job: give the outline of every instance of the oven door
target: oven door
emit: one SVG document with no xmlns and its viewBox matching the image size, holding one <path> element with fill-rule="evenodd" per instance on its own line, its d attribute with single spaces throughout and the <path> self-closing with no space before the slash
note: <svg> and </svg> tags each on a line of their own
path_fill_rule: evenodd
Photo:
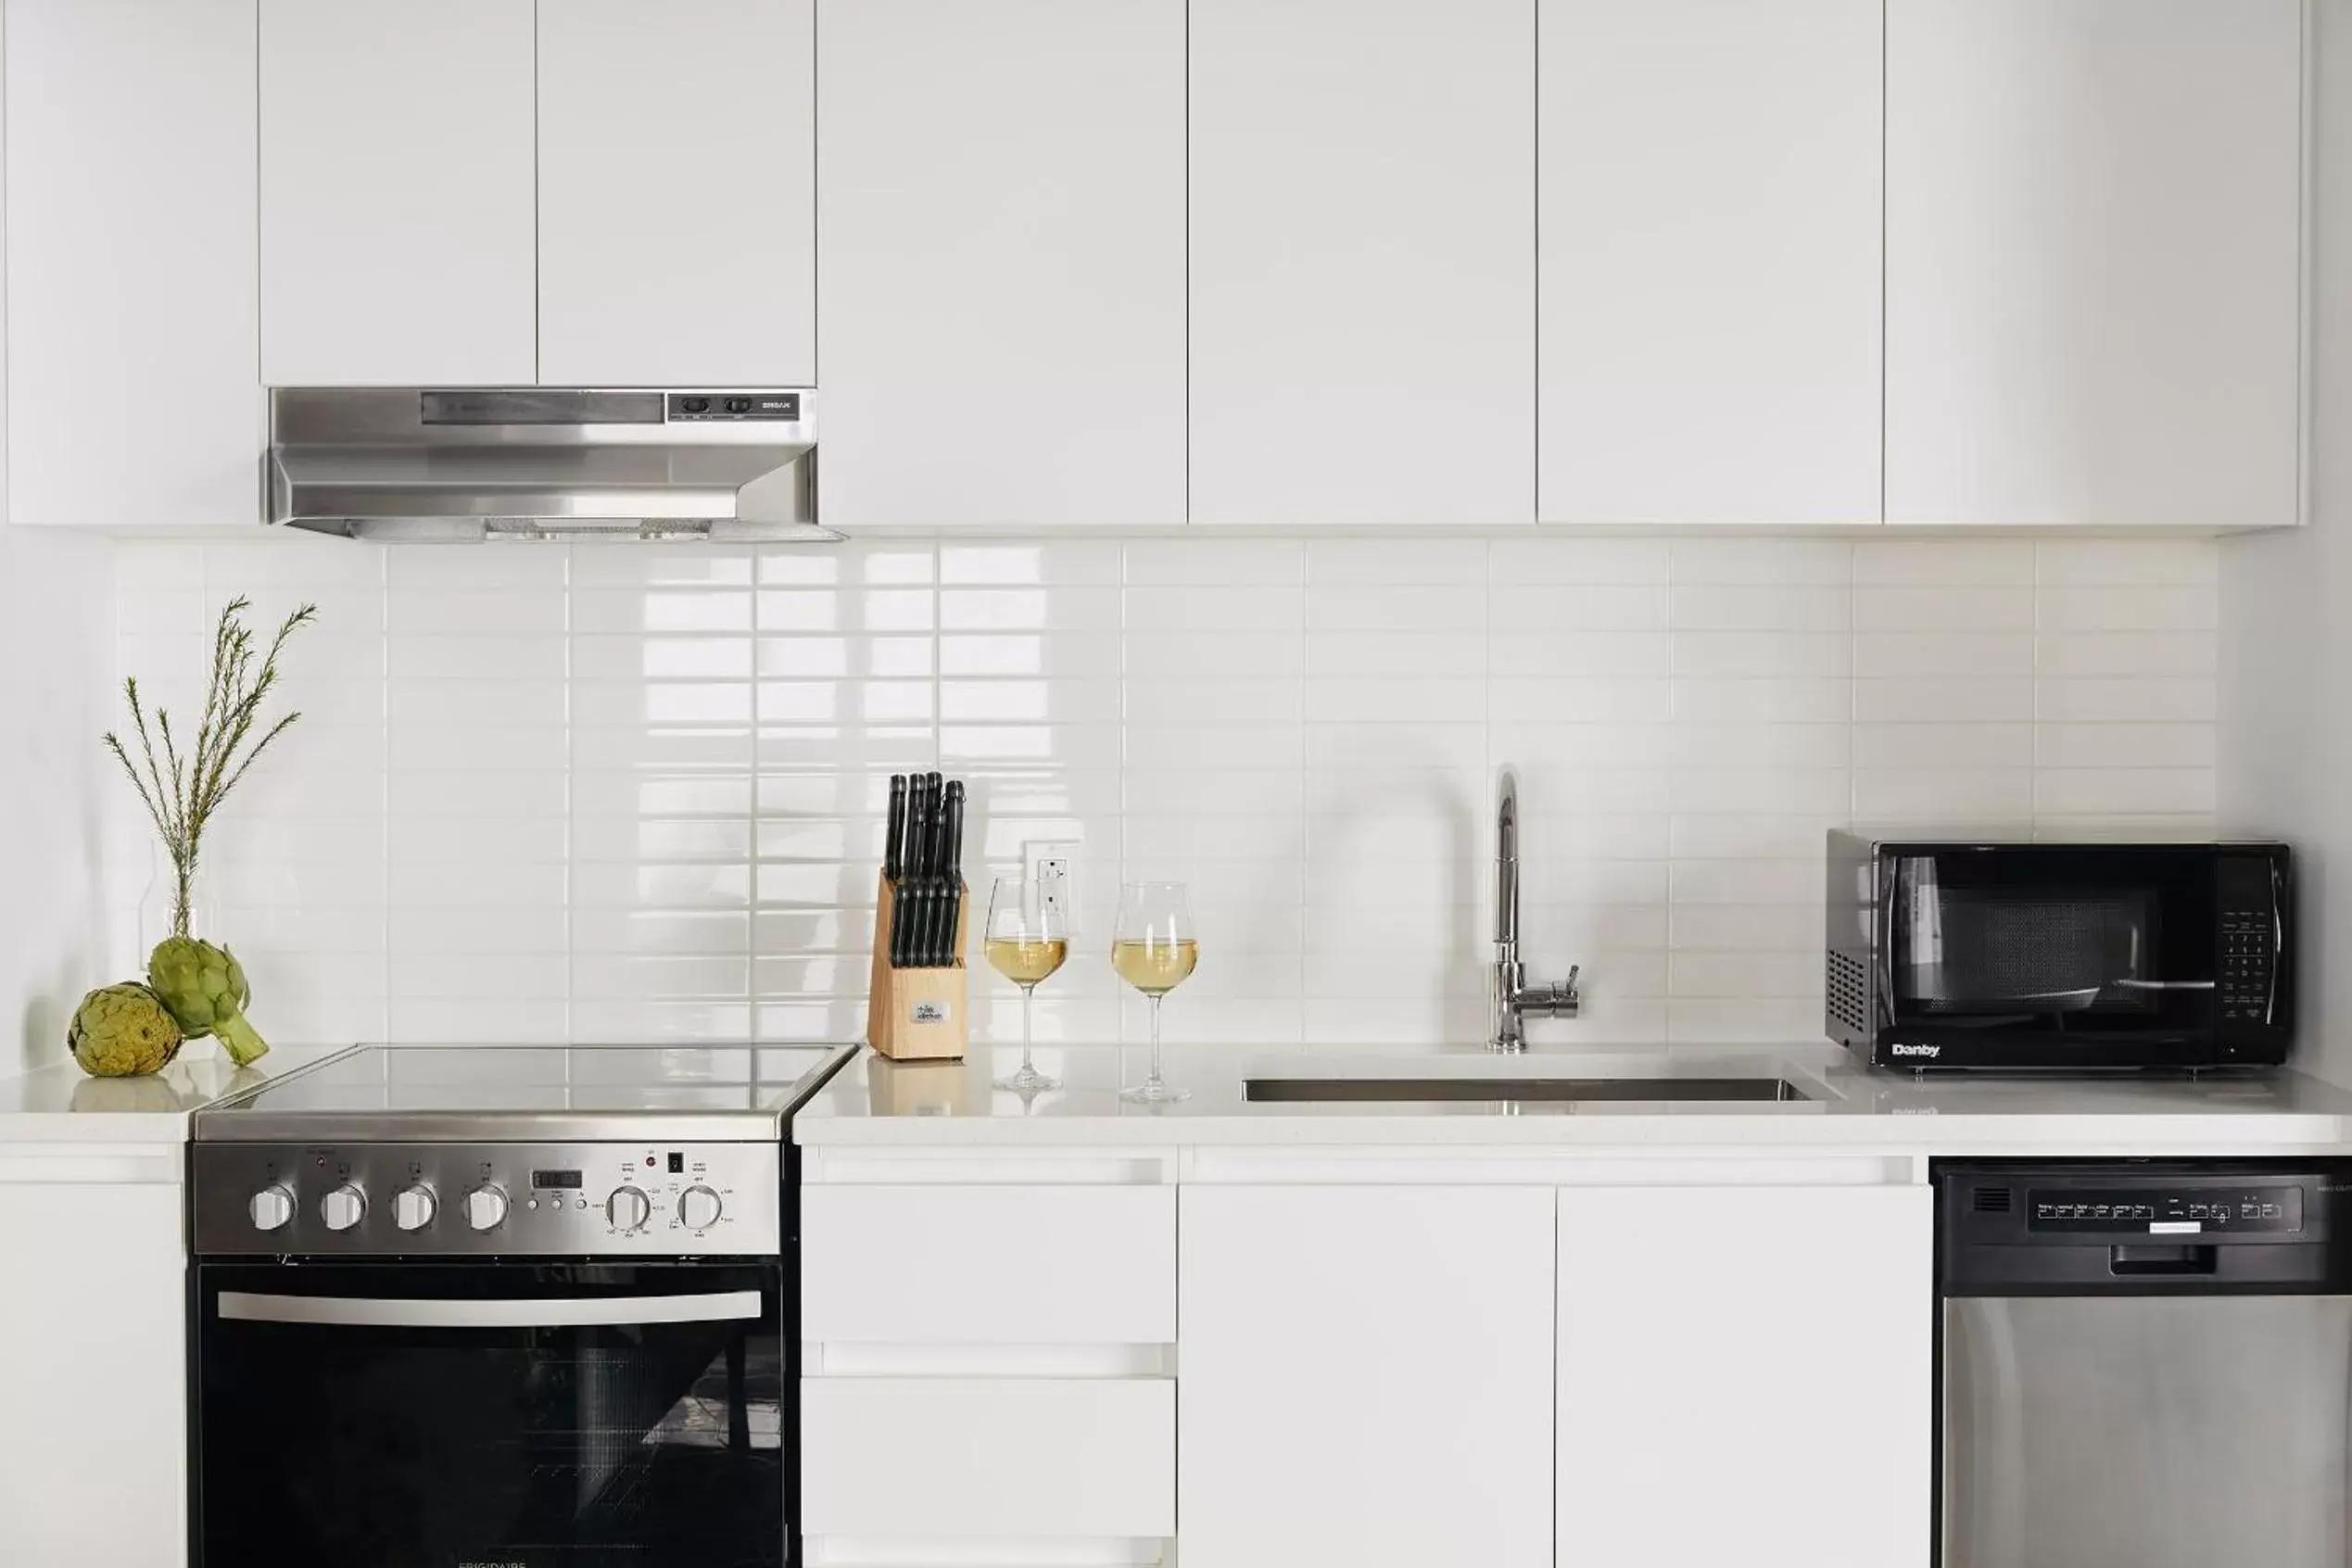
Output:
<svg viewBox="0 0 2352 1568">
<path fill-rule="evenodd" d="M 2281 892 L 2269 857 L 2231 855 L 2207 846 L 1995 845 L 1886 845 L 1877 865 L 1881 1057 L 1892 1065 L 2085 1068 L 2219 1065 L 2233 1057 L 2232 1047 L 2262 1042 L 2279 1011 L 2269 992 L 2283 975 L 2274 952 L 2283 935 Z M 2242 972 L 2234 942 L 2250 948 L 2258 942 L 2267 959 L 2259 973 Z M 2245 991 L 2260 990 L 2261 1014 Z"/>
<path fill-rule="evenodd" d="M 788 1421 L 779 1269 L 773 1261 L 643 1264 L 530 1263 L 200 1263 L 197 1273 L 196 1526 L 201 1568 L 596 1568 L 782 1564 L 787 1559 Z"/>
</svg>

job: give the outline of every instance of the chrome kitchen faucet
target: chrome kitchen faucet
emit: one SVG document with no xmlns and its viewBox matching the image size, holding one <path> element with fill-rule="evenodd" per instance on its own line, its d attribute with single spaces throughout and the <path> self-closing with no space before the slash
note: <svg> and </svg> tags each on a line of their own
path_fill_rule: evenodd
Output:
<svg viewBox="0 0 2352 1568">
<path fill-rule="evenodd" d="M 1500 770 L 1498 791 L 1497 823 L 1495 953 L 1490 977 L 1491 1027 L 1487 1048 L 1496 1053 L 1519 1054 L 1526 1049 L 1524 1019 L 1528 1016 L 1575 1017 L 1581 1001 L 1576 984 L 1582 966 L 1573 965 L 1565 982 L 1528 984 L 1518 951 L 1520 903 L 1518 830 L 1518 789 L 1515 770 L 1506 767 Z"/>
</svg>

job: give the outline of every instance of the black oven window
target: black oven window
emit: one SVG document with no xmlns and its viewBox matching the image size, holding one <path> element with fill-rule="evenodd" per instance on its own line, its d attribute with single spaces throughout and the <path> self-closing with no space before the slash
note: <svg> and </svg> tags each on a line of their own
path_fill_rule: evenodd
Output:
<svg viewBox="0 0 2352 1568">
<path fill-rule="evenodd" d="M 1915 1039 L 1961 1040 L 1975 1031 L 2034 1031 L 2059 1044 L 2070 1039 L 2085 1044 L 2191 1036 L 2209 1026 L 2215 1003 L 2217 903 L 2211 857 L 2093 847 L 2055 847 L 1989 854 L 1964 848 L 1898 856 L 1882 892 L 1888 933 L 1880 979 L 1894 1019 Z"/>
<path fill-rule="evenodd" d="M 200 1294 L 198 1500 L 205 1568 L 765 1568 L 785 1562 L 785 1381 L 775 1270 L 762 1267 L 551 1265 L 301 1267 L 205 1265 Z M 351 1301 L 436 1301 L 420 1324 L 281 1322 L 237 1317 L 289 1294 Z M 643 1321 L 563 1323 L 566 1304 L 619 1296 L 644 1301 Z M 543 1324 L 451 1326 L 476 1301 L 512 1315 L 517 1297 L 547 1303 Z M 696 1321 L 702 1297 L 735 1301 L 742 1315 Z"/>
<path fill-rule="evenodd" d="M 2151 1011 L 2161 990 L 2152 987 L 2160 943 L 2159 898 L 2148 888 L 2051 885 L 2017 887 L 1945 884 L 1934 857 L 1917 856 L 1899 863 L 1900 916 L 1905 939 L 1895 979 L 1899 999 L 1925 1013 L 1944 1015 Z"/>
</svg>

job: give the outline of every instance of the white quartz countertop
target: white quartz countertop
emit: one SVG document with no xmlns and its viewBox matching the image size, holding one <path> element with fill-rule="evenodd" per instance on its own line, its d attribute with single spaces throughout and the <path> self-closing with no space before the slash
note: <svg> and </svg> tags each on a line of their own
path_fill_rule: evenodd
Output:
<svg viewBox="0 0 2352 1568">
<path fill-rule="evenodd" d="M 2293 1070 L 2253 1076 L 2078 1079 L 2018 1076 L 1923 1077 L 1865 1070 L 1832 1045 L 1696 1050 L 1661 1047 L 1538 1052 L 1511 1058 L 1461 1050 L 1371 1056 L 1327 1048 L 1184 1048 L 1169 1052 L 1167 1077 L 1193 1092 L 1182 1103 L 1155 1106 L 1121 1103 L 1117 1088 L 1143 1075 L 1144 1051 L 1129 1045 L 1041 1050 L 1040 1066 L 1068 1084 L 1031 1099 L 990 1087 L 1019 1054 L 984 1047 L 962 1062 L 896 1062 L 866 1053 L 845 1068 L 793 1120 L 795 1142 L 807 1146 L 1278 1145 L 1585 1145 L 1600 1147 L 1761 1147 L 1901 1154 L 2204 1155 L 2338 1152 L 2352 1149 L 2352 1093 Z M 1260 1102 L 1245 1098 L 1245 1080 L 1267 1077 L 1470 1077 L 1780 1076 L 1805 1097 L 1783 1102 L 1477 1100 L 1416 1104 Z"/>
<path fill-rule="evenodd" d="M 59 1061 L 0 1081 L 0 1143 L 183 1143 L 193 1113 L 210 1104 L 329 1059 L 349 1046 L 275 1045 L 252 1066 L 241 1069 L 208 1041 L 185 1050 L 159 1074 L 132 1078 L 93 1078 L 62 1053 Z"/>
</svg>

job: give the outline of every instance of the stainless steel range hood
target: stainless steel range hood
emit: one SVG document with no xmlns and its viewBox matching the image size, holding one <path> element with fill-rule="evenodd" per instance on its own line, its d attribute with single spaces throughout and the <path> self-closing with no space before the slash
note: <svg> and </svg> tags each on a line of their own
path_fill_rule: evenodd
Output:
<svg viewBox="0 0 2352 1568">
<path fill-rule="evenodd" d="M 268 522 L 368 539 L 428 541 L 594 537 L 808 542 L 840 538 L 815 524 L 813 397 L 807 390 L 671 390 L 280 388 L 272 390 Z"/>
</svg>

